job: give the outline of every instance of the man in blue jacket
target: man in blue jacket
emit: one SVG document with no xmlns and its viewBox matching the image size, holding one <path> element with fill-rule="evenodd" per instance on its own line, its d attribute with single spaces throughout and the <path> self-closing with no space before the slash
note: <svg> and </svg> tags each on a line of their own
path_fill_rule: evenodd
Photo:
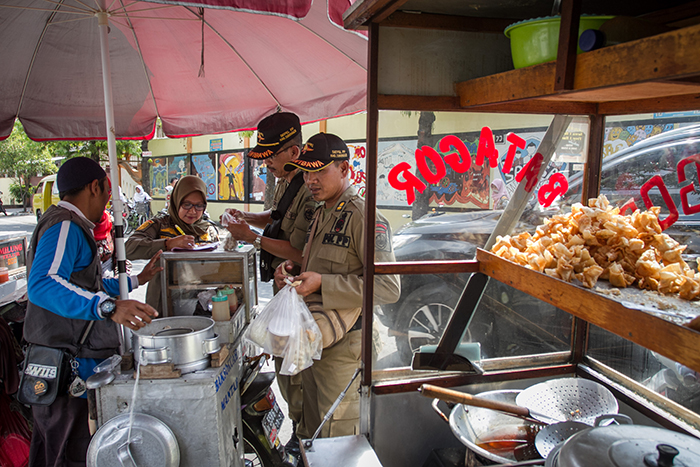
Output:
<svg viewBox="0 0 700 467">
<path fill-rule="evenodd" d="M 78 378 L 85 380 L 93 374 L 94 367 L 104 359 L 118 352 L 119 342 L 118 324 L 136 330 L 146 325 L 159 314 L 152 307 L 134 300 L 114 300 L 119 294 L 118 279 L 102 279 L 100 260 L 92 230 L 101 217 L 111 193 L 109 181 L 104 170 L 92 159 L 80 157 L 67 160 L 59 170 L 56 181 L 61 199 L 57 206 L 52 206 L 43 214 L 34 231 L 28 253 L 28 303 L 24 329 L 24 336 L 28 343 L 63 349 L 75 356 Z M 84 466 L 90 440 L 87 403 L 84 393 L 84 385 L 72 385 L 70 391 L 59 393 L 53 405 L 33 407 L 34 427 L 30 451 L 29 466 Z M 129 279 L 131 289 L 150 280 L 160 268 L 154 266 L 159 252 L 149 263 L 138 277 Z"/>
</svg>

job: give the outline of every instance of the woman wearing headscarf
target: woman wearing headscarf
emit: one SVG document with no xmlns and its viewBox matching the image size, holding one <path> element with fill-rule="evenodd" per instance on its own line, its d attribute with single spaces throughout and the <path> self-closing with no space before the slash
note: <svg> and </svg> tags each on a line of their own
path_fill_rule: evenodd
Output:
<svg viewBox="0 0 700 467">
<path fill-rule="evenodd" d="M 505 184 L 502 179 L 496 178 L 491 184 L 492 195 L 493 205 L 493 209 L 505 209 L 509 199 Z"/>
<path fill-rule="evenodd" d="M 175 248 L 182 249 L 191 249 L 198 243 L 214 242 L 218 240 L 217 230 L 213 225 L 202 218 L 207 205 L 206 196 L 206 185 L 201 179 L 195 176 L 186 176 L 179 180 L 173 191 L 167 214 L 160 214 L 142 224 L 132 235 L 126 243 L 126 253 L 128 260 L 149 259 L 159 250 L 170 251 Z M 161 291 L 161 280 L 158 273 L 149 284 L 145 301 L 163 315 Z"/>
</svg>

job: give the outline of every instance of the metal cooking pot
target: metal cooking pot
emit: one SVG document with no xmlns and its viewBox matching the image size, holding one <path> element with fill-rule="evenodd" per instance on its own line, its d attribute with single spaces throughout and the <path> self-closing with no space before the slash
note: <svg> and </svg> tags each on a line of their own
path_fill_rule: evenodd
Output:
<svg viewBox="0 0 700 467">
<path fill-rule="evenodd" d="M 582 467 L 586 466 L 607 467 L 688 467 L 700 465 L 700 439 L 665 429 L 638 425 L 620 425 L 614 426 L 596 427 L 577 433 L 553 450 L 547 458 L 545 467 Z"/>
<path fill-rule="evenodd" d="M 214 332 L 214 322 L 211 318 L 194 316 L 186 316 L 184 317 L 168 317 L 156 319 L 137 331 L 133 331 L 132 340 L 135 361 L 142 365 L 173 362 L 176 369 L 180 369 L 183 374 L 208 368 L 210 359 L 209 355 L 220 350 L 219 338 Z"/>
</svg>

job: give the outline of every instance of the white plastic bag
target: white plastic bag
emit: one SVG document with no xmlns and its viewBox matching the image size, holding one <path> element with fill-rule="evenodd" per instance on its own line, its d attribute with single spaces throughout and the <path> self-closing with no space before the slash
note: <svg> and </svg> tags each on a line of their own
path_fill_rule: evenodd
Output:
<svg viewBox="0 0 700 467">
<path fill-rule="evenodd" d="M 294 375 L 311 366 L 314 359 L 320 359 L 322 351 L 322 339 L 321 332 L 303 299 L 297 293 L 295 288 L 288 284 L 271 299 L 256 318 L 250 325 L 244 336 L 253 343 L 263 348 L 264 352 L 284 359 L 279 373 L 286 375 Z"/>
</svg>

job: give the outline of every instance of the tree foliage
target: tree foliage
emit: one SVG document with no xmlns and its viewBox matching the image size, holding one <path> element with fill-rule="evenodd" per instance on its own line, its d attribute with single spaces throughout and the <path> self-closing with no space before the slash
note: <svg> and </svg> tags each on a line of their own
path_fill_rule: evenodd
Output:
<svg viewBox="0 0 700 467">
<path fill-rule="evenodd" d="M 91 158 L 99 163 L 108 161 L 108 141 L 67 141 L 37 142 L 30 139 L 25 133 L 21 123 L 16 120 L 12 134 L 5 140 L 0 142 L 0 172 L 4 173 L 13 178 L 15 186 L 11 190 L 12 197 L 22 200 L 25 209 L 33 190 L 30 181 L 34 176 L 51 174 L 57 172 L 57 165 L 51 160 L 61 160 L 79 156 Z M 140 157 L 142 153 L 140 141 L 116 141 L 117 155 L 118 159 L 123 159 L 131 155 Z"/>
<path fill-rule="evenodd" d="M 40 175 L 55 173 L 57 169 L 51 158 L 51 154 L 45 143 L 41 143 L 30 140 L 24 131 L 20 122 L 16 121 L 11 135 L 5 140 L 0 142 L 0 172 L 4 173 L 13 178 L 16 186 L 12 191 L 12 196 L 21 201 L 26 209 L 30 194 L 32 193 L 31 178 Z"/>
<path fill-rule="evenodd" d="M 54 157 L 63 157 L 68 158 L 81 156 L 91 158 L 99 163 L 108 161 L 109 157 L 108 152 L 108 142 L 103 140 L 92 140 L 88 141 L 58 141 L 46 143 Z M 123 159 L 130 155 L 134 155 L 140 157 L 142 153 L 141 142 L 132 140 L 116 140 L 117 159 Z"/>
</svg>

